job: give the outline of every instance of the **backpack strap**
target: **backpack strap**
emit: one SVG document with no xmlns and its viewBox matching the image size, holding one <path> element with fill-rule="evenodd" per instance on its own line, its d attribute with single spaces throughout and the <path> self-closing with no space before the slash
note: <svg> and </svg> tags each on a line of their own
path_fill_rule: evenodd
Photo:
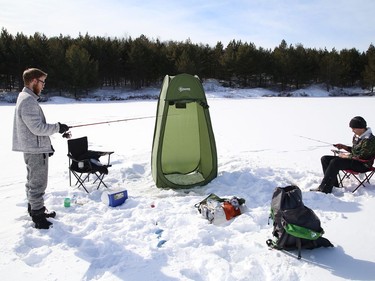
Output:
<svg viewBox="0 0 375 281">
<path fill-rule="evenodd" d="M 266 242 L 267 246 L 271 248 L 275 248 L 275 244 L 273 240 L 271 239 L 270 239 L 266 240 Z"/>
<path fill-rule="evenodd" d="M 284 244 L 285 244 L 287 240 L 289 235 L 287 232 L 283 232 L 280 238 L 276 241 L 274 241 L 271 239 L 266 240 L 266 242 L 267 246 L 273 249 L 282 250 L 284 249 Z M 296 241 L 296 247 L 298 251 L 298 259 L 301 259 L 302 254 L 301 256 L 302 243 L 301 238 L 295 237 Z"/>
<path fill-rule="evenodd" d="M 298 259 L 301 259 L 301 243 L 302 245 L 301 240 L 301 238 L 296 238 L 296 244 L 298 251 Z"/>
<path fill-rule="evenodd" d="M 277 249 L 283 249 L 287 241 L 288 237 L 288 233 L 285 231 L 283 231 L 281 235 L 277 241 L 276 246 Z"/>
</svg>

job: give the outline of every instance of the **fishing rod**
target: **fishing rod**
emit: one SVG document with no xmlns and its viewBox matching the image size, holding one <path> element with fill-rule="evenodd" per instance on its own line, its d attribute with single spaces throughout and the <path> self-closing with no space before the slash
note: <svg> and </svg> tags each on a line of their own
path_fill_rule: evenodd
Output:
<svg viewBox="0 0 375 281">
<path fill-rule="evenodd" d="M 323 141 L 316 139 L 311 138 L 303 136 L 299 136 L 299 137 L 314 141 L 329 145 L 331 145 L 339 149 L 331 149 L 331 150 L 334 154 L 336 156 L 341 153 L 346 153 L 346 151 L 339 150 L 342 149 L 340 148 L 342 147 L 338 148 L 337 144 L 334 144 Z"/>
<path fill-rule="evenodd" d="M 105 124 L 113 123 L 117 122 L 121 122 L 134 120 L 147 119 L 151 118 L 155 118 L 155 116 L 147 116 L 143 117 L 130 118 L 115 120 L 99 122 L 83 124 L 78 125 L 68 126 L 70 130 L 70 128 L 73 128 L 89 126 Z"/>
<path fill-rule="evenodd" d="M 151 118 L 155 118 L 155 116 L 146 116 L 142 117 L 139 117 L 122 119 L 107 121 L 98 122 L 92 123 L 82 124 L 78 125 L 68 126 L 69 129 L 81 127 L 97 125 L 113 123 L 118 122 L 122 122 L 136 120 L 147 119 Z M 70 139 L 72 136 L 71 132 L 69 131 L 65 132 L 64 132 L 62 136 L 64 138 Z"/>
<path fill-rule="evenodd" d="M 321 143 L 329 145 L 334 145 L 334 144 L 327 142 L 316 139 L 311 138 L 299 135 L 297 136 L 303 138 L 310 140 Z"/>
</svg>

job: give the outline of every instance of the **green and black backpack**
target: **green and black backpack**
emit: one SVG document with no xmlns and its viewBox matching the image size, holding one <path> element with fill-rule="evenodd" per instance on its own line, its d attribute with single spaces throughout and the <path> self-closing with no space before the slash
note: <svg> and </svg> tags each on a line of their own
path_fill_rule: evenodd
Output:
<svg viewBox="0 0 375 281">
<path fill-rule="evenodd" d="M 302 199 L 302 194 L 299 187 L 292 185 L 291 186 L 281 187 L 276 187 L 272 196 L 270 217 L 269 218 L 273 220 L 273 235 L 276 239 L 274 240 L 270 239 L 266 241 L 267 245 L 271 248 L 282 250 L 298 250 L 298 259 L 301 259 L 301 249 L 312 249 L 320 247 L 334 247 L 328 239 L 321 237 L 324 233 L 319 220 L 314 211 L 304 205 Z"/>
</svg>

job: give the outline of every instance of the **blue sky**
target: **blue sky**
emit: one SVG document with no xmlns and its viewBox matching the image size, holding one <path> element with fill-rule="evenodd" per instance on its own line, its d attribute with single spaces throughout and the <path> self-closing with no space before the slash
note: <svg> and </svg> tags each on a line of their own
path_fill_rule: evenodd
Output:
<svg viewBox="0 0 375 281">
<path fill-rule="evenodd" d="M 63 0 L 0 0 L 0 26 L 15 36 L 19 31 L 26 35 L 32 35 L 37 31 L 49 37 L 63 35 L 68 35 L 74 38 L 81 34 L 95 36 L 124 38 L 128 37 L 137 38 L 142 34 L 151 39 L 163 41 L 184 41 L 189 39 L 194 43 L 201 43 L 213 46 L 219 41 L 226 45 L 233 39 L 254 44 L 258 47 L 271 48 L 278 46 L 283 38 L 289 44 L 295 45 L 300 43 L 307 48 L 328 49 L 336 48 L 336 50 L 355 48 L 361 51 L 366 51 L 370 44 L 375 44 L 375 0 L 369 0 L 251 0 L 202 0 L 169 1 L 165 0 Z"/>
</svg>

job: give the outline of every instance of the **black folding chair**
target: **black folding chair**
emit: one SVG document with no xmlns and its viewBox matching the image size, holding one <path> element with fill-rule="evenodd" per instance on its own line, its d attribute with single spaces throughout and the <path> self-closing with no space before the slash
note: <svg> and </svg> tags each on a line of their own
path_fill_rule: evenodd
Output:
<svg viewBox="0 0 375 281">
<path fill-rule="evenodd" d="M 103 180 L 104 176 L 108 174 L 108 168 L 112 166 L 110 163 L 110 157 L 113 151 L 109 152 L 97 151 L 92 150 L 88 150 L 88 141 L 87 137 L 83 137 L 75 139 L 68 139 L 68 148 L 69 168 L 69 182 L 70 186 L 72 185 L 71 178 L 72 173 L 77 180 L 75 185 L 78 185 L 78 188 L 81 187 L 88 193 L 89 193 L 84 183 L 89 181 L 90 174 L 95 175 L 95 179 L 93 183 L 94 184 L 98 182 L 97 190 L 102 183 L 106 188 L 108 188 Z M 107 162 L 103 165 L 98 159 L 102 156 L 107 156 Z"/>
</svg>

